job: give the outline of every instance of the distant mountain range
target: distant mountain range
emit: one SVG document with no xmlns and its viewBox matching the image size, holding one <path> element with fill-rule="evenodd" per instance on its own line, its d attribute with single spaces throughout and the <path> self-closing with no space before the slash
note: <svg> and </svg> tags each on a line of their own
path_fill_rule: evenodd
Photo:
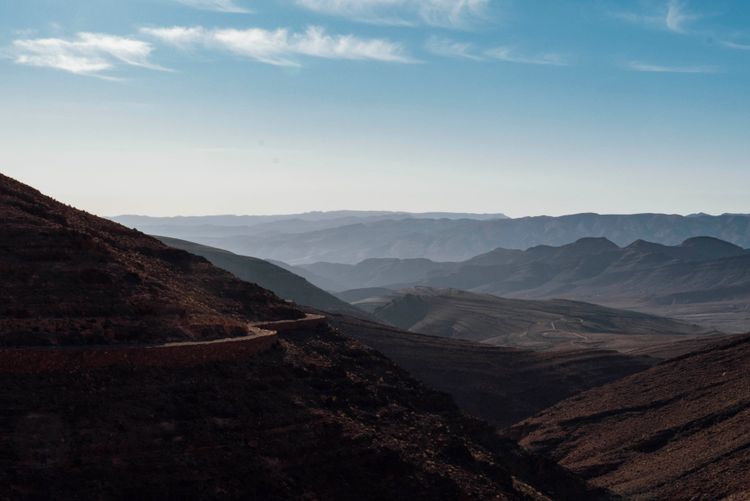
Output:
<svg viewBox="0 0 750 501">
<path fill-rule="evenodd" d="M 396 289 L 418 285 L 455 288 L 507 297 L 531 299 L 564 298 L 676 317 L 732 332 L 742 332 L 750 323 L 750 252 L 733 244 L 710 237 L 695 237 L 675 246 L 670 246 L 638 240 L 625 247 L 620 247 L 605 238 L 586 238 L 561 247 L 537 246 L 526 250 L 498 249 L 459 263 L 442 263 L 420 260 L 368 260 L 353 266 L 318 263 L 301 267 L 312 277 L 321 276 L 329 283 L 334 282 L 347 288 L 380 287 Z"/>
<path fill-rule="evenodd" d="M 659 214 L 603 215 L 588 213 L 556 217 L 541 216 L 509 219 L 500 214 L 481 215 L 445 213 L 412 214 L 404 213 L 342 211 L 330 213 L 314 213 L 286 216 L 220 216 L 169 218 L 151 218 L 139 216 L 118 216 L 114 220 L 147 233 L 175 237 L 229 250 L 240 254 L 281 261 L 295 265 L 322 261 L 338 263 L 354 264 L 369 258 L 425 258 L 436 261 L 462 261 L 497 248 L 524 249 L 539 245 L 559 246 L 587 237 L 604 237 L 623 247 L 639 239 L 667 245 L 676 245 L 691 237 L 710 236 L 744 247 L 750 247 L 750 214 L 727 214 L 716 216 L 698 214 L 687 216 Z"/>
</svg>

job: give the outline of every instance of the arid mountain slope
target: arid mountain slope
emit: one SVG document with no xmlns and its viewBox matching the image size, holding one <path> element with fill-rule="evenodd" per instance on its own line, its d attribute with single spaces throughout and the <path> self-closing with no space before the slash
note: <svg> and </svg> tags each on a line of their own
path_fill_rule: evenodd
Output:
<svg viewBox="0 0 750 501">
<path fill-rule="evenodd" d="M 631 356 L 604 350 L 574 350 L 546 353 L 485 345 L 468 341 L 418 334 L 379 324 L 336 314 L 329 319 L 341 332 L 383 353 L 419 380 L 436 389 L 450 394 L 464 411 L 501 427 L 509 426 L 535 414 L 561 400 L 590 388 L 610 382 L 650 367 L 659 360 L 646 356 Z"/>
<path fill-rule="evenodd" d="M 244 282 L 213 266 L 204 259 L 170 247 L 139 232 L 61 204 L 29 187 L 0 174 L 0 331 L 0 345 L 126 343 L 218 338 L 245 335 L 247 321 L 292 318 L 301 314 L 275 295 L 257 286 Z"/>
<path fill-rule="evenodd" d="M 501 438 L 487 425 L 463 416 L 448 397 L 423 387 L 381 355 L 324 328 L 315 332 L 288 333 L 279 348 L 243 362 L 217 363 L 188 369 L 128 368 L 22 375 L 0 374 L 0 397 L 4 409 L 0 419 L 0 480 L 4 499 L 324 499 L 328 500 L 369 499 L 546 499 L 535 493 L 542 489 L 553 499 L 606 499 L 605 494 L 588 491 L 581 482 L 549 462 L 527 455 L 512 442 Z"/>
<path fill-rule="evenodd" d="M 513 434 L 529 450 L 547 454 L 575 472 L 630 499 L 747 499 L 750 487 L 750 335 L 744 335 L 663 363 L 645 371 L 565 400 L 514 427 Z"/>
<path fill-rule="evenodd" d="M 536 301 L 500 298 L 489 294 L 478 294 L 452 289 L 435 289 L 418 287 L 402 291 L 394 298 L 385 297 L 386 303 L 374 309 L 374 315 L 394 325 L 410 331 L 452 338 L 464 339 L 503 346 L 539 350 L 580 349 L 587 348 L 616 350 L 625 352 L 651 344 L 677 340 L 708 334 L 707 329 L 666 318 L 629 311 L 608 308 L 586 303 L 564 300 Z"/>
<path fill-rule="evenodd" d="M 156 237 L 171 247 L 181 249 L 205 258 L 214 265 L 231 273 L 242 280 L 256 284 L 275 293 L 282 298 L 293 301 L 298 304 L 329 312 L 337 312 L 353 314 L 360 314 L 358 309 L 313 285 L 303 278 L 269 262 L 252 257 L 242 256 L 226 251 L 181 240 L 165 237 Z"/>
<path fill-rule="evenodd" d="M 72 357 L 64 368 L 42 363 L 56 353 L 79 353 L 69 347 L 27 348 L 42 341 L 50 343 L 160 342 L 174 337 L 174 328 L 208 317 L 213 323 L 244 328 L 252 318 L 297 318 L 303 314 L 269 292 L 239 280 L 199 258 L 112 223 L 63 206 L 10 179 L 0 178 L 2 201 L 2 257 L 3 274 L 0 337 L 9 348 L 0 350 L 0 391 L 0 496 L 4 499 L 395 499 L 608 499 L 606 492 L 594 491 L 550 461 L 527 454 L 488 425 L 464 416 L 447 395 L 427 389 L 382 355 L 318 323 L 283 333 L 277 346 L 230 360 L 200 358 L 189 366 L 142 364 L 134 357 L 116 366 L 91 366 Z M 21 352 L 42 361 L 19 369 L 7 362 Z M 127 353 L 132 347 L 95 346 L 89 346 L 85 353 Z M 88 326 L 84 333 L 70 334 L 80 324 Z M 219 330 L 199 334 L 215 336 Z M 132 272 L 138 279 L 126 280 Z"/>
</svg>

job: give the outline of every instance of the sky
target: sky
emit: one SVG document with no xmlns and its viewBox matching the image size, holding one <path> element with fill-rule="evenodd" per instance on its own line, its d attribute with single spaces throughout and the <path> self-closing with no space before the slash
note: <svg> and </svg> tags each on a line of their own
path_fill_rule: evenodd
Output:
<svg viewBox="0 0 750 501">
<path fill-rule="evenodd" d="M 154 215 L 267 214 L 343 209 L 426 211 L 501 212 L 514 217 L 541 214 L 667 212 L 750 212 L 750 6 L 746 0 L 267 0 L 0 0 L 0 171 L 65 202 L 100 215 L 139 214 Z"/>
</svg>

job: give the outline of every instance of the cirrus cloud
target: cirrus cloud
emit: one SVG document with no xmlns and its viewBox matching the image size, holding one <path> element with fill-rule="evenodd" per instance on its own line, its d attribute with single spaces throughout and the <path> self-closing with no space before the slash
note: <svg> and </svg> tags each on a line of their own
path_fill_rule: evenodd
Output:
<svg viewBox="0 0 750 501">
<path fill-rule="evenodd" d="M 701 19 L 703 16 L 688 10 L 685 4 L 684 0 L 670 0 L 661 8 L 654 12 L 647 13 L 627 12 L 619 12 L 613 13 L 614 16 L 625 21 L 643 25 L 659 29 L 664 29 L 676 33 L 685 34 L 689 24 Z"/>
<path fill-rule="evenodd" d="M 431 53 L 439 56 L 480 61 L 492 60 L 513 63 L 538 65 L 567 66 L 568 62 L 563 56 L 555 53 L 528 54 L 513 47 L 500 46 L 482 50 L 475 48 L 472 44 L 444 38 L 432 37 L 426 43 L 425 48 Z"/>
<path fill-rule="evenodd" d="M 632 61 L 626 64 L 626 68 L 633 71 L 655 73 L 664 73 L 709 74 L 718 72 L 718 68 L 714 66 L 668 66 L 655 64 L 645 63 L 637 61 Z"/>
<path fill-rule="evenodd" d="M 405 53 L 401 45 L 385 39 L 371 38 L 362 38 L 352 35 L 329 35 L 323 28 L 312 26 L 301 32 L 292 32 L 285 28 L 270 30 L 259 28 L 235 29 L 208 29 L 201 27 L 176 27 L 142 28 L 142 33 L 176 47 L 184 49 L 199 47 L 225 51 L 260 62 L 280 66 L 302 66 L 298 59 L 303 56 L 330 59 L 365 60 L 400 63 L 416 62 Z"/>
<path fill-rule="evenodd" d="M 410 25 L 421 23 L 436 26 L 458 28 L 466 27 L 473 22 L 485 18 L 490 0 L 297 0 L 297 4 L 302 7 L 315 12 L 343 17 L 358 21 L 379 24 Z"/>
<path fill-rule="evenodd" d="M 150 43 L 132 38 L 99 33 L 80 32 L 72 39 L 54 38 L 17 39 L 13 41 L 10 52 L 15 62 L 23 65 L 52 68 L 80 75 L 96 76 L 102 78 L 115 78 L 104 73 L 121 65 L 125 65 L 158 70 L 166 69 L 150 62 L 150 58 L 153 48 Z"/>
<path fill-rule="evenodd" d="M 179 3 L 202 10 L 209 10 L 218 12 L 233 13 L 241 13 L 245 14 L 253 11 L 238 4 L 235 0 L 175 0 Z"/>
</svg>

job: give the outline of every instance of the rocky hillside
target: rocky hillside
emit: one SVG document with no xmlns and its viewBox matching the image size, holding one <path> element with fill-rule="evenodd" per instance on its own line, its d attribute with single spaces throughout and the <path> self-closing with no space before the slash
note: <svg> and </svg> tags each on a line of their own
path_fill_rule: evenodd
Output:
<svg viewBox="0 0 750 501">
<path fill-rule="evenodd" d="M 666 362 L 645 371 L 565 400 L 514 427 L 512 434 L 529 450 L 545 454 L 600 486 L 607 487 L 629 499 L 745 499 L 750 489 L 750 432 L 748 428 L 750 417 L 750 334 L 725 340 L 720 343 Z"/>
<path fill-rule="evenodd" d="M 239 358 L 196 361 L 188 366 L 145 364 L 130 358 L 113 367 L 71 363 L 63 368 L 41 364 L 16 372 L 0 361 L 0 482 L 3 499 L 395 499 L 609 499 L 605 490 L 593 490 L 551 461 L 528 454 L 486 424 L 464 416 L 447 395 L 427 389 L 383 356 L 317 322 L 283 334 L 275 347 Z M 296 318 L 303 314 L 258 286 L 250 285 L 184 251 L 172 249 L 147 236 L 62 205 L 8 178 L 0 178 L 2 202 L 2 315 L 0 338 L 13 349 L 0 349 L 0 357 L 72 351 L 67 347 L 19 351 L 19 345 L 159 341 L 240 333 L 250 318 Z M 112 346 L 90 346 L 88 351 L 117 352 Z"/>
<path fill-rule="evenodd" d="M 292 318 L 301 314 L 269 291 L 242 281 L 213 266 L 203 258 L 167 246 L 155 239 L 107 220 L 93 216 L 60 203 L 26 186 L 0 174 L 0 341 L 0 345 L 82 344 L 156 342 L 192 339 L 208 339 L 245 335 L 247 321 Z"/>
<path fill-rule="evenodd" d="M 345 334 L 383 353 L 419 380 L 436 389 L 450 394 L 464 411 L 501 427 L 509 426 L 535 414 L 559 401 L 583 391 L 649 368 L 658 362 L 657 358 L 643 355 L 633 356 L 605 350 L 572 350 L 548 353 L 492 346 L 468 341 L 418 334 L 344 315 L 330 316 L 330 322 Z"/>
<path fill-rule="evenodd" d="M 324 500 L 452 499 L 608 499 L 607 494 L 586 489 L 580 480 L 558 468 L 554 463 L 531 456 L 481 422 L 464 417 L 448 397 L 423 387 L 379 354 L 326 329 L 288 334 L 279 348 L 243 362 L 212 364 L 190 369 L 129 368 L 30 375 L 0 374 L 0 397 L 5 407 L 0 419 L 0 477 L 4 499 L 317 499 Z"/>
</svg>

